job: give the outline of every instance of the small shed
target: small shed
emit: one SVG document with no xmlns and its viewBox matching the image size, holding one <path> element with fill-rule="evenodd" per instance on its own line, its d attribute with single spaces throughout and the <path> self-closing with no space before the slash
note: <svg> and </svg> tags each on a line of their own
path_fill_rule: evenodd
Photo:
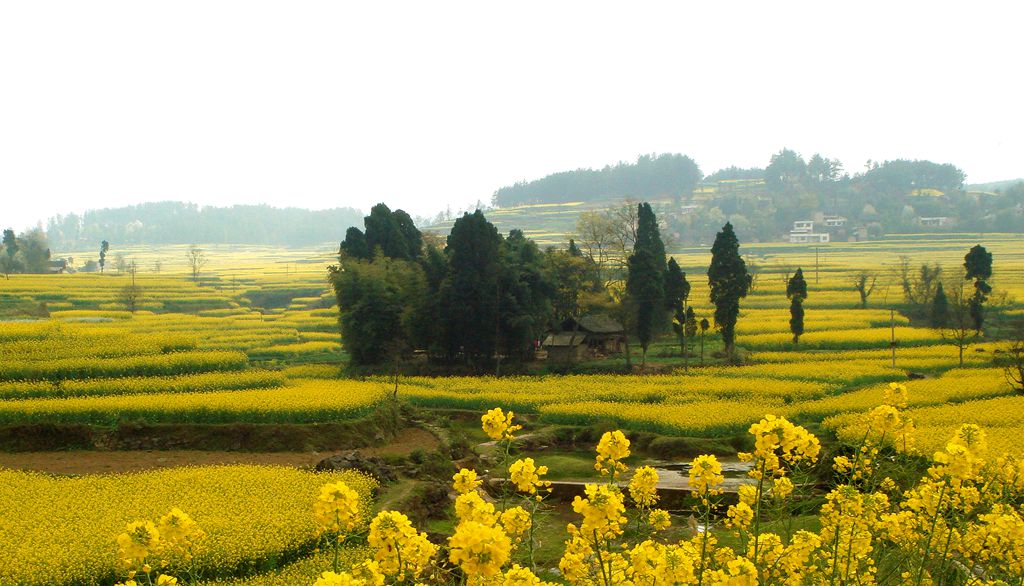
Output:
<svg viewBox="0 0 1024 586">
<path fill-rule="evenodd" d="M 586 334 L 581 332 L 577 333 L 569 332 L 556 332 L 548 335 L 543 344 L 548 354 L 548 360 L 558 362 L 571 362 L 585 358 L 587 348 L 586 341 Z"/>
<path fill-rule="evenodd" d="M 591 351 L 608 354 L 621 352 L 624 343 L 625 331 L 622 324 L 606 315 L 600 314 L 590 314 L 581 317 L 577 320 L 571 318 L 567 319 L 561 324 L 563 332 L 578 332 L 586 335 L 586 342 Z"/>
<path fill-rule="evenodd" d="M 60 274 L 65 273 L 68 269 L 68 262 L 66 259 L 60 258 L 62 259 L 50 260 L 47 263 L 47 273 L 56 274 Z"/>
</svg>

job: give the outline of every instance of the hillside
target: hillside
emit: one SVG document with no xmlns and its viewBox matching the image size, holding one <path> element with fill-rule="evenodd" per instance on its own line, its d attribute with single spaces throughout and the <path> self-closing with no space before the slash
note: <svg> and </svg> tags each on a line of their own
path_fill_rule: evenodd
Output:
<svg viewBox="0 0 1024 586">
<path fill-rule="evenodd" d="M 496 207 L 486 212 L 488 217 L 503 233 L 516 227 L 543 245 L 565 245 L 575 230 L 580 213 L 604 212 L 627 201 L 649 201 L 654 205 L 664 232 L 678 245 L 708 244 L 725 221 L 732 222 L 739 237 L 746 242 L 791 242 L 795 221 L 815 222 L 809 237 L 816 241 L 856 241 L 880 238 L 887 234 L 979 232 L 1024 232 L 1024 185 L 1014 180 L 966 186 L 964 172 L 952 164 L 918 160 L 896 160 L 874 163 L 862 173 L 846 174 L 838 161 L 816 154 L 806 160 L 796 152 L 784 149 L 771 157 L 765 169 L 728 167 L 703 178 L 694 160 L 681 155 L 644 155 L 634 163 L 623 163 L 598 169 L 579 169 L 499 188 L 491 199 Z M 425 226 L 425 230 L 447 233 L 455 218 Z"/>
</svg>

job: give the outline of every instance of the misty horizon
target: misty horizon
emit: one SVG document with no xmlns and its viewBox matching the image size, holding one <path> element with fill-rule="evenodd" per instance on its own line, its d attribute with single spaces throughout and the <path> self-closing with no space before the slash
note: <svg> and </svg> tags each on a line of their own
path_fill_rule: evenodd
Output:
<svg viewBox="0 0 1024 586">
<path fill-rule="evenodd" d="M 496 188 L 566 170 L 601 167 L 648 153 L 683 153 L 695 158 L 706 174 L 727 166 L 762 167 L 782 148 L 839 159 L 850 174 L 861 170 L 867 160 L 921 159 L 957 165 L 974 184 L 1020 177 L 1024 135 L 1014 90 L 1016 5 L 987 5 L 966 11 L 954 3 L 890 3 L 697 6 L 654 1 L 629 8 L 594 3 L 520 4 L 513 10 L 467 3 L 439 6 L 399 3 L 353 7 L 326 3 L 286 9 L 267 3 L 180 3 L 168 8 L 110 1 L 99 4 L 64 3 L 54 10 L 33 4 L 6 4 L 0 11 L 0 69 L 10 90 L 0 95 L 0 190 L 7 204 L 3 222 L 23 229 L 55 215 L 155 201 L 189 201 L 204 206 L 259 204 L 317 209 L 369 206 L 380 201 L 422 217 L 487 201 Z"/>
</svg>

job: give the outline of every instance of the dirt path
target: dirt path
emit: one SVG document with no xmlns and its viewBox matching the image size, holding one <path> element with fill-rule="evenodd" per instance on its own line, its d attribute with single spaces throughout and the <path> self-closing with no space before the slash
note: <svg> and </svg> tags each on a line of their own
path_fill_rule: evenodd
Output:
<svg viewBox="0 0 1024 586">
<path fill-rule="evenodd" d="M 80 451 L 0 453 L 0 468 L 37 471 L 65 475 L 129 472 L 190 465 L 194 466 L 228 464 L 252 464 L 300 467 L 311 467 L 331 453 L 327 452 L 236 452 L 180 450 L 176 451 Z M 406 428 L 389 444 L 373 448 L 363 448 L 358 451 L 370 455 L 405 455 L 417 449 L 432 450 L 439 445 L 437 439 L 428 432 L 417 428 Z"/>
</svg>

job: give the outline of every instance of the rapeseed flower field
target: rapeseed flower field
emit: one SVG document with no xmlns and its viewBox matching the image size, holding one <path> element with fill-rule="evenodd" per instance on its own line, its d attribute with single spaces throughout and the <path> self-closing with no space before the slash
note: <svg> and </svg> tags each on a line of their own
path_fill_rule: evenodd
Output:
<svg viewBox="0 0 1024 586">
<path fill-rule="evenodd" d="M 155 583 L 236 585 L 458 583 L 539 584 L 551 579 L 573 584 L 1018 583 L 1024 574 L 1024 521 L 1020 521 L 1024 451 L 1016 440 L 1024 432 L 1024 398 L 1008 385 L 1001 365 L 1006 343 L 982 336 L 972 337 L 962 365 L 949 336 L 890 308 L 902 298 L 891 244 L 854 243 L 823 247 L 815 272 L 813 248 L 764 244 L 744 248 L 759 268 L 751 294 L 743 301 L 736 344 L 743 351 L 742 365 L 727 365 L 709 353 L 702 365 L 695 347 L 684 370 L 678 344 L 669 333 L 651 355 L 661 368 L 634 374 L 344 378 L 345 344 L 337 330 L 337 308 L 324 280 L 333 252 L 211 248 L 211 265 L 198 282 L 187 277 L 183 263 L 164 261 L 161 272 L 141 270 L 137 281 L 145 293 L 133 313 L 119 297 L 127 276 L 79 275 L 15 275 L 0 283 L 0 307 L 30 308 L 30 315 L 0 321 L 0 425 L 6 429 L 81 425 L 107 430 L 130 421 L 160 425 L 307 425 L 358 419 L 393 399 L 406 406 L 465 417 L 466 412 L 485 414 L 483 432 L 498 446 L 511 486 L 499 488 L 485 468 L 454 471 L 452 517 L 428 535 L 400 511 L 374 511 L 376 481 L 353 472 L 324 475 L 300 470 L 257 466 L 171 468 L 165 472 L 59 477 L 0 469 L 0 584 L 144 584 L 144 565 L 149 565 Z M 535 520 L 556 505 L 539 456 L 518 458 L 512 440 L 525 420 L 533 427 L 594 426 L 594 429 L 621 429 L 597 443 L 597 468 L 606 473 L 559 510 L 572 523 L 558 534 L 554 567 L 538 568 L 534 549 L 541 547 Z M 713 455 L 691 461 L 689 485 L 693 490 L 694 529 L 683 529 L 687 518 L 659 506 L 657 471 L 648 466 L 631 466 L 629 435 L 639 431 L 686 438 L 725 438 L 748 447 L 737 456 L 753 467 L 745 485 L 723 492 L 722 465 Z M 131 578 L 119 550 L 119 537 L 160 528 L 162 517 L 179 510 L 202 531 L 188 572 L 176 556 L 167 566 L 140 564 Z M 1019 239 L 994 237 L 990 247 L 1000 264 L 993 281 L 991 317 L 1019 318 L 1024 274 L 1012 264 L 1024 261 Z M 944 241 L 908 238 L 899 241 L 912 262 L 960 263 L 974 236 Z M 795 345 L 790 330 L 783 275 L 802 265 L 809 285 L 804 333 Z M 699 317 L 711 317 L 703 269 L 707 251 L 691 250 L 675 256 L 692 283 L 691 304 Z M 851 281 L 863 270 L 878 277 L 878 287 L 863 307 Z M 144 268 L 180 250 L 154 247 L 133 252 Z M 890 477 L 893 465 L 923 474 L 911 479 Z M 799 518 L 805 529 L 789 531 L 784 520 Z"/>
</svg>

